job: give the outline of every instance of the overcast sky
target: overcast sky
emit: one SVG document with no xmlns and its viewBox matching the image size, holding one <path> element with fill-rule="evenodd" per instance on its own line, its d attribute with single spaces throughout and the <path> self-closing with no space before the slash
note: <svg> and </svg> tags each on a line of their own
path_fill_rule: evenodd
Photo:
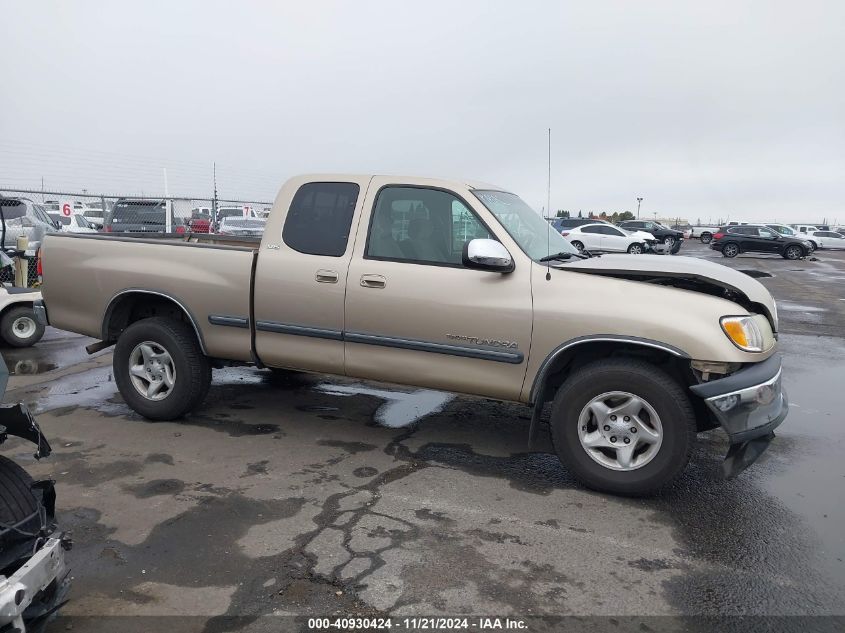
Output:
<svg viewBox="0 0 845 633">
<path fill-rule="evenodd" d="M 217 161 L 220 195 L 271 200 L 286 176 L 309 171 L 401 173 L 479 179 L 516 191 L 538 210 L 546 204 L 547 128 L 552 127 L 551 209 L 636 210 L 636 196 L 643 196 L 643 215 L 794 221 L 845 220 L 845 1 L 743 2 L 526 2 L 207 2 L 41 2 L 0 0 L 0 185 L 57 188 L 121 193 L 163 192 L 163 168 L 167 168 L 170 194 L 211 195 L 211 162 Z"/>
</svg>

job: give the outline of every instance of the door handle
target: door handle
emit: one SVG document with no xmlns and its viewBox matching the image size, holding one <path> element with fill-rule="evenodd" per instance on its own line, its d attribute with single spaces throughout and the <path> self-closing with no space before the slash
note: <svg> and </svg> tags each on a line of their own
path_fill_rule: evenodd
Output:
<svg viewBox="0 0 845 633">
<path fill-rule="evenodd" d="M 322 283 L 337 283 L 339 279 L 339 275 L 337 271 L 322 269 L 316 271 L 315 278 L 317 282 Z"/>
<path fill-rule="evenodd" d="M 385 288 L 386 284 L 386 279 L 384 276 L 375 274 L 363 274 L 360 281 L 361 286 L 368 288 Z"/>
</svg>

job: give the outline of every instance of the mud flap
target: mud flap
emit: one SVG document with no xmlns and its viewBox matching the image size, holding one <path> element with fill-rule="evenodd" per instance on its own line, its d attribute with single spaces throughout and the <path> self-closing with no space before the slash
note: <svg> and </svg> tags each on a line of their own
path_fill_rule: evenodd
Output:
<svg viewBox="0 0 845 633">
<path fill-rule="evenodd" d="M 775 436 L 774 432 L 769 432 L 768 434 L 743 442 L 731 444 L 722 465 L 722 472 L 725 479 L 732 479 L 754 463 L 767 448 Z"/>
<path fill-rule="evenodd" d="M 30 441 L 37 445 L 37 450 L 34 456 L 38 459 L 49 456 L 51 452 L 50 446 L 28 408 L 22 403 L 11 405 L 0 405 L 0 444 L 9 435 L 16 436 Z"/>
</svg>

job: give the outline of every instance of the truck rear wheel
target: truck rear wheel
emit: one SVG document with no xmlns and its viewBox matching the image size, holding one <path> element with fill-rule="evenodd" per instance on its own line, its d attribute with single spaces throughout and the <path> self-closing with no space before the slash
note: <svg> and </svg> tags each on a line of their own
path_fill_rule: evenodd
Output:
<svg viewBox="0 0 845 633">
<path fill-rule="evenodd" d="M 174 420 L 184 415 L 199 405 L 207 393 L 211 379 L 211 365 L 201 349 L 195 333 L 188 324 L 171 318 L 152 317 L 135 322 L 122 332 L 115 347 L 113 365 L 116 384 L 125 401 L 134 411 L 151 420 Z"/>
<path fill-rule="evenodd" d="M 709 232 L 703 232 L 700 237 L 700 242 L 703 244 L 709 244 L 712 240 L 712 234 Z"/>
<path fill-rule="evenodd" d="M 579 370 L 560 387 L 554 400 L 551 421 L 552 435 L 557 454 L 565 467 L 584 485 L 595 490 L 633 496 L 651 494 L 668 485 L 681 474 L 689 459 L 695 438 L 696 426 L 693 412 L 684 390 L 669 375 L 647 362 L 631 359 L 609 359 L 594 362 Z"/>
<path fill-rule="evenodd" d="M 14 347 L 28 347 L 35 344 L 42 338 L 46 328 L 37 321 L 33 308 L 25 306 L 18 306 L 12 308 L 5 314 L 0 322 L 0 334 L 7 344 Z"/>
</svg>

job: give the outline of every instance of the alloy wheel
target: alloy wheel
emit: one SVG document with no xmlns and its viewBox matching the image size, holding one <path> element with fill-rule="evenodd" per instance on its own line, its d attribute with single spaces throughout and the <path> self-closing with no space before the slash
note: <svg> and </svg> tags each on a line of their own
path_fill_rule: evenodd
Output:
<svg viewBox="0 0 845 633">
<path fill-rule="evenodd" d="M 610 391 L 594 397 L 582 409 L 578 422 L 578 435 L 582 447 L 593 460 L 605 467 L 617 471 L 629 471 L 638 469 L 652 461 L 659 451 L 663 440 L 663 427 L 659 416 L 653 407 L 644 399 L 631 393 L 620 391 Z"/>
</svg>

